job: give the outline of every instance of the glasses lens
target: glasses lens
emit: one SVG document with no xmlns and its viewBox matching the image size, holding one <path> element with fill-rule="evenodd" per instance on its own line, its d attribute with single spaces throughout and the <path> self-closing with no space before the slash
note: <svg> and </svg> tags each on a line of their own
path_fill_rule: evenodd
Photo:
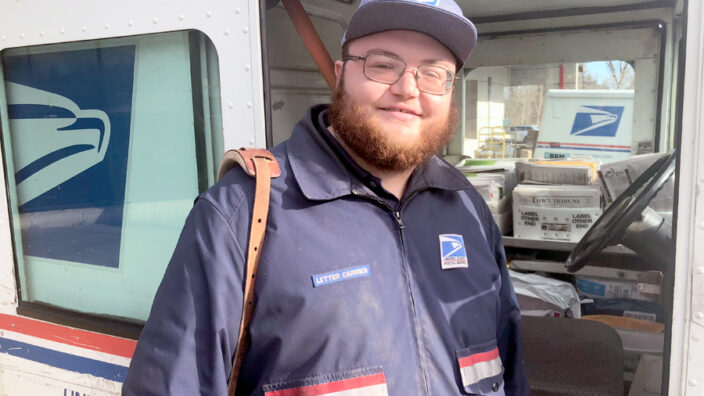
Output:
<svg viewBox="0 0 704 396">
<path fill-rule="evenodd" d="M 403 61 L 384 55 L 372 54 L 367 56 L 364 67 L 364 72 L 367 77 L 378 82 L 391 84 L 396 82 L 399 76 L 405 68 L 405 64 Z"/>
<path fill-rule="evenodd" d="M 430 93 L 439 94 L 445 94 L 449 89 L 453 80 L 453 73 L 439 66 L 425 65 L 418 66 L 418 85 L 420 90 Z"/>
</svg>

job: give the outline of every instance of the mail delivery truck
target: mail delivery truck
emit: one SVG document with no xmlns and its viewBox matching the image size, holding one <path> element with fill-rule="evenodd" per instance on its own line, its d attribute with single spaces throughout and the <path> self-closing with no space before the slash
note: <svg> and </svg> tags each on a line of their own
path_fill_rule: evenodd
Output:
<svg viewBox="0 0 704 396">
<path fill-rule="evenodd" d="M 134 0 L 112 1 L 64 0 L 0 0 L 0 229 L 0 395 L 40 395 L 77 396 L 119 395 L 141 330 L 194 198 L 216 182 L 218 164 L 225 150 L 243 147 L 268 148 L 286 139 L 309 105 L 329 101 L 332 93 L 290 17 L 291 6 L 300 5 L 333 59 L 340 59 L 340 39 L 359 0 Z M 571 0 L 456 0 L 466 15 L 475 22 L 479 33 L 477 49 L 458 75 L 453 94 L 460 113 L 456 136 L 440 154 L 451 160 L 472 153 L 463 151 L 465 140 L 473 138 L 482 127 L 509 126 L 539 124 L 533 115 L 543 114 L 537 157 L 544 158 L 588 154 L 608 162 L 641 152 L 678 153 L 670 239 L 672 259 L 653 268 L 648 257 L 619 245 L 607 247 L 575 274 L 567 273 L 567 257 L 579 246 L 573 241 L 503 237 L 510 269 L 547 274 L 575 283 L 575 275 L 602 285 L 635 281 L 645 274 L 657 274 L 645 291 L 661 300 L 647 355 L 619 336 L 608 346 L 559 334 L 561 328 L 584 325 L 583 319 L 563 318 L 553 327 L 524 317 L 525 360 L 533 395 L 545 394 L 555 387 L 592 395 L 599 378 L 589 377 L 597 370 L 616 380 L 610 394 L 693 396 L 704 393 L 704 195 L 695 192 L 704 190 L 704 78 L 704 3 L 692 0 L 595 0 L 577 3 Z M 620 62 L 631 66 L 629 90 L 601 89 L 585 72 L 593 62 Z M 608 348 L 617 359 L 577 364 L 569 359 L 546 368 L 542 356 L 550 346 L 567 358 L 591 353 L 599 359 Z M 531 283 L 536 296 L 551 294 L 544 288 Z M 463 308 L 464 301 L 445 301 L 451 307 Z M 571 372 L 558 380 L 557 366 Z"/>
<path fill-rule="evenodd" d="M 571 158 L 577 156 L 590 156 L 604 163 L 630 158 L 631 154 L 633 116 L 633 90 L 593 90 L 553 89 L 548 91 L 545 97 L 540 127 L 534 157 L 540 159 Z"/>
</svg>

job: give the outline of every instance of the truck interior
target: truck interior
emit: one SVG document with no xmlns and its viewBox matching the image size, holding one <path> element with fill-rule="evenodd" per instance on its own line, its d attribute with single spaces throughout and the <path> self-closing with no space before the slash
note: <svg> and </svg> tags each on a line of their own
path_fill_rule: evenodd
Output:
<svg viewBox="0 0 704 396">
<path fill-rule="evenodd" d="M 675 194 L 682 63 L 683 1 L 599 0 L 583 3 L 561 0 L 488 0 L 456 1 L 478 28 L 478 46 L 461 72 L 454 91 L 462 114 L 457 134 L 441 154 L 448 162 L 473 175 L 472 166 L 514 169 L 516 162 L 582 158 L 561 147 L 557 121 L 578 97 L 591 96 L 597 100 L 589 115 L 594 128 L 621 120 L 627 131 L 627 141 L 603 146 L 606 157 L 584 144 L 575 146 L 597 163 L 592 184 L 599 185 L 598 215 L 578 238 L 550 238 L 563 230 L 543 222 L 543 234 L 521 235 L 515 226 L 517 210 L 513 207 L 513 220 L 495 216 L 503 231 L 508 267 L 517 275 L 514 279 L 523 316 L 525 361 L 532 392 L 537 395 L 654 395 L 667 393 L 674 259 Z M 285 140 L 308 106 L 330 101 L 331 92 L 288 15 L 284 2 L 268 1 L 262 13 L 267 144 L 271 146 Z M 332 59 L 340 59 L 340 41 L 350 16 L 359 3 L 355 0 L 305 0 L 301 3 Z M 630 161 L 638 161 L 639 171 L 627 170 L 628 184 L 616 193 L 603 186 L 604 173 Z M 561 183 L 535 183 L 528 189 L 539 195 L 547 190 L 552 198 L 572 188 Z M 565 303 L 549 290 L 572 287 L 574 299 Z M 625 111 L 613 113 L 616 97 L 626 101 Z M 515 173 L 519 184 L 527 181 Z M 547 304 L 536 310 L 534 303 Z M 514 194 L 513 205 L 519 204 Z"/>
</svg>

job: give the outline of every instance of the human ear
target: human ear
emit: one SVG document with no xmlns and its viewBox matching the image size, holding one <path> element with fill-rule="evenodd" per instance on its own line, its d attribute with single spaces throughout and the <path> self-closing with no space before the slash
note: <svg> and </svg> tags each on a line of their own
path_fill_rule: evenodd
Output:
<svg viewBox="0 0 704 396">
<path fill-rule="evenodd" d="M 338 59 L 335 63 L 336 87 L 339 83 L 343 72 L 344 66 L 344 61 Z"/>
</svg>

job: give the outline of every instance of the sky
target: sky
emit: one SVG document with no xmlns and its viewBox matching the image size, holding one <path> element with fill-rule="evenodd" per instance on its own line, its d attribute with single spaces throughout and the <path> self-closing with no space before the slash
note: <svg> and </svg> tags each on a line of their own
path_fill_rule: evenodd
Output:
<svg viewBox="0 0 704 396">
<path fill-rule="evenodd" d="M 603 61 L 599 61 L 597 62 L 590 62 L 584 63 L 586 69 L 586 73 L 590 74 L 596 77 L 600 84 L 606 80 L 610 80 L 610 71 L 607 65 L 607 62 Z"/>
</svg>

